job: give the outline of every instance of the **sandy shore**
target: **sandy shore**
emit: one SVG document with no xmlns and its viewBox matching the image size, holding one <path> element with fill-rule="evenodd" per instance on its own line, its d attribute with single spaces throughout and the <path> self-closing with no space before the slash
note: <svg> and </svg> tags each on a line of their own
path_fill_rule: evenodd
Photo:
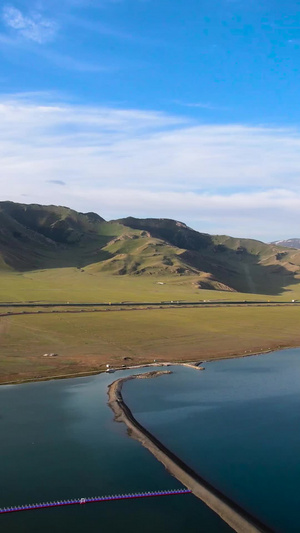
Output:
<svg viewBox="0 0 300 533">
<path fill-rule="evenodd" d="M 203 479 L 168 449 L 141 425 L 137 421 L 133 416 L 130 410 L 123 400 L 121 392 L 123 383 L 131 379 L 143 379 L 157 377 L 161 375 L 172 373 L 169 371 L 153 371 L 148 373 L 130 376 L 116 380 L 108 388 L 109 404 L 114 413 L 116 421 L 125 423 L 128 429 L 128 432 L 131 437 L 141 442 L 166 468 L 177 479 L 215 512 L 235 531 L 239 533 L 249 533 L 260 532 L 271 533 L 271 530 L 265 526 Z M 199 367 L 188 363 L 187 366 L 192 366 L 199 369 Z"/>
<path fill-rule="evenodd" d="M 204 367 L 200 366 L 202 364 L 195 362 L 156 362 L 154 363 L 148 363 L 137 365 L 126 366 L 119 368 L 113 369 L 116 370 L 129 370 L 141 368 L 155 367 L 159 367 L 180 366 L 184 366 L 199 370 L 204 370 Z M 132 376 L 132 379 L 134 379 L 134 376 Z"/>
</svg>

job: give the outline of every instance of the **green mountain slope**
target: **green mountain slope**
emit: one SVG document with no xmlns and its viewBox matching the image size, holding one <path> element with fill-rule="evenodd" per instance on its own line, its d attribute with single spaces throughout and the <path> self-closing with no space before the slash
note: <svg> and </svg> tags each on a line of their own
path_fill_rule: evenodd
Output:
<svg viewBox="0 0 300 533">
<path fill-rule="evenodd" d="M 110 256 L 101 249 L 115 234 L 119 225 L 106 223 L 100 216 L 94 213 L 79 213 L 66 207 L 17 204 L 12 202 L 0 202 L 0 256 L 5 264 L 9 267 L 20 271 L 41 268 L 49 268 L 71 266 L 81 267 L 92 262 L 106 259 Z"/>
<path fill-rule="evenodd" d="M 103 272 L 118 275 L 190 276 L 200 289 L 234 290 L 242 292 L 269 294 L 278 294 L 291 285 L 299 283 L 300 277 L 300 250 L 290 249 L 249 239 L 238 239 L 226 236 L 213 236 L 195 231 L 181 222 L 167 219 L 137 219 L 132 217 L 108 222 L 95 213 L 79 213 L 66 207 L 17 204 L 12 202 L 0 202 L 0 271 L 9 269 L 19 271 L 54 268 L 75 267 L 94 274 Z"/>
<path fill-rule="evenodd" d="M 171 245 L 180 246 L 179 258 L 185 267 L 198 271 L 200 275 L 199 284 L 201 288 L 229 288 L 243 292 L 278 294 L 287 286 L 298 283 L 300 279 L 300 252 L 295 250 L 289 251 L 285 248 L 271 244 L 267 244 L 251 239 L 239 239 L 227 236 L 218 235 L 214 236 L 197 232 L 180 222 L 166 219 L 136 219 L 132 217 L 118 221 L 124 224 L 145 231 L 150 235 L 163 240 Z"/>
</svg>

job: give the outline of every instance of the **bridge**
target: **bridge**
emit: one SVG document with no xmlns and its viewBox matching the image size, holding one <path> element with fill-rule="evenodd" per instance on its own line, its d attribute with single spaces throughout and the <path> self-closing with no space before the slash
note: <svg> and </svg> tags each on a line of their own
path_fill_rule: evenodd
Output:
<svg viewBox="0 0 300 533">
<path fill-rule="evenodd" d="M 151 497 L 166 496 L 185 494 L 191 493 L 191 491 L 187 489 L 176 489 L 172 490 L 167 490 L 150 492 L 146 492 L 125 494 L 106 496 L 84 498 L 80 498 L 69 500 L 61 500 L 57 501 L 40 503 L 0 508 L 0 514 L 10 513 L 14 512 L 32 510 L 42 509 L 54 507 L 62 507 L 62 506 L 92 503 L 108 501 L 122 500 L 126 499 L 147 498 Z"/>
</svg>

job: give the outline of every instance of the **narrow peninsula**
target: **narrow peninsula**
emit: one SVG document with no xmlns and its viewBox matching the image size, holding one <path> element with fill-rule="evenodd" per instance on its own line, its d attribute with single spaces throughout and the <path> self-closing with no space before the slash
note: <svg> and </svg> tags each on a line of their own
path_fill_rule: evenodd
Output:
<svg viewBox="0 0 300 533">
<path fill-rule="evenodd" d="M 130 376 L 116 380 L 108 387 L 109 405 L 115 416 L 115 421 L 125 423 L 128 429 L 128 434 L 133 438 L 141 442 L 166 468 L 169 472 L 224 520 L 232 529 L 238 533 L 273 533 L 270 529 L 214 487 L 195 472 L 178 457 L 168 449 L 136 420 L 131 411 L 124 401 L 121 393 L 124 382 L 133 379 L 144 379 L 156 377 L 166 374 L 170 374 L 170 371 L 154 371 L 146 373 Z"/>
</svg>

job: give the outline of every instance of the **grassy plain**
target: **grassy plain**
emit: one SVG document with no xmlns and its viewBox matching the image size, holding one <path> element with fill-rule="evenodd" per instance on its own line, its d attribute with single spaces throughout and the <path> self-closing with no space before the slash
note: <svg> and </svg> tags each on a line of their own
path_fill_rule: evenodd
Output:
<svg viewBox="0 0 300 533">
<path fill-rule="evenodd" d="M 85 302 L 96 303 L 94 302 L 147 301 L 156 302 L 174 300 L 186 300 L 191 301 L 223 299 L 230 300 L 283 300 L 300 299 L 300 283 L 292 286 L 278 295 L 273 296 L 261 294 L 255 294 L 199 289 L 197 285 L 198 276 L 189 275 L 185 276 L 176 276 L 166 275 L 158 277 L 149 275 L 139 276 L 116 276 L 90 271 L 88 267 L 81 270 L 73 267 L 57 269 L 39 270 L 21 273 L 0 271 L 0 302 L 68 302 L 72 303 Z"/>
<path fill-rule="evenodd" d="M 243 308 L 236 307 L 213 308 L 161 309 L 90 312 L 74 314 L 47 314 L 0 317 L 0 382 L 5 382 L 71 375 L 82 372 L 103 370 L 108 362 L 113 366 L 158 361 L 204 360 L 259 352 L 280 347 L 300 345 L 299 316 L 299 307 Z M 45 358 L 43 353 L 57 352 L 59 357 Z"/>
<path fill-rule="evenodd" d="M 38 314 L 0 317 L 0 383 L 61 376 L 103 370 L 107 363 L 116 366 L 166 360 L 170 361 L 211 359 L 258 352 L 285 346 L 300 345 L 299 317 L 300 307 L 240 308 L 195 308 L 116 310 L 108 307 L 106 311 L 74 313 Z M 64 268 L 22 273 L 2 271 L 0 275 L 0 302 L 8 302 L 2 312 L 9 311 L 9 302 L 46 302 L 57 303 L 142 301 L 155 302 L 175 300 L 195 301 L 204 300 L 288 300 L 300 298 L 300 285 L 293 285 L 293 291 L 287 291 L 277 296 L 269 296 L 220 291 L 198 290 L 196 276 L 115 276 L 94 272 L 87 269 Z M 43 357 L 44 353 L 59 353 L 58 357 Z"/>
</svg>

